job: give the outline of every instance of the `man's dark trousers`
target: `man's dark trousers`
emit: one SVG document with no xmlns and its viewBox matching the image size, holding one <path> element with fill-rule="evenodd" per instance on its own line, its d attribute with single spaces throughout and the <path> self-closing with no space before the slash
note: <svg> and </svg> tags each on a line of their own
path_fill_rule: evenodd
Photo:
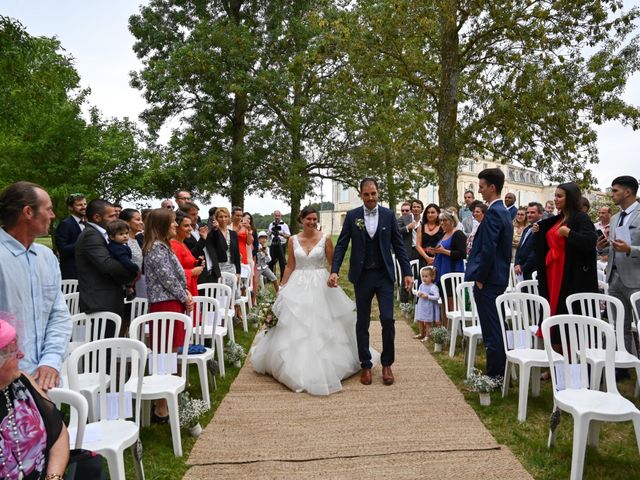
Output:
<svg viewBox="0 0 640 480">
<path fill-rule="evenodd" d="M 283 273 L 286 266 L 286 260 L 284 254 L 284 249 L 281 243 L 271 243 L 270 250 L 270 255 L 272 259 L 270 263 L 268 264 L 270 269 L 275 273 L 275 264 L 278 263 L 280 268 L 280 280 L 282 280 Z"/>
<path fill-rule="evenodd" d="M 487 375 L 493 377 L 503 377 L 506 363 L 506 355 L 503 342 L 499 316 L 496 306 L 496 298 L 504 292 L 506 287 L 498 286 L 489 284 L 485 284 L 481 290 L 475 284 L 473 290 L 486 351 Z"/>
</svg>

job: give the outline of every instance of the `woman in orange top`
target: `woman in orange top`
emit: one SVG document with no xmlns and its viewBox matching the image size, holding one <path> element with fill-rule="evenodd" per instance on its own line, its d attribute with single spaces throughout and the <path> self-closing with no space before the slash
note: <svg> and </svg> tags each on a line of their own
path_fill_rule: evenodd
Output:
<svg viewBox="0 0 640 480">
<path fill-rule="evenodd" d="M 176 230 L 176 238 L 170 240 L 171 247 L 185 273 L 187 282 L 187 288 L 193 297 L 198 295 L 198 277 L 204 269 L 204 258 L 195 259 L 189 248 L 185 245 L 184 240 L 190 236 L 193 229 L 191 219 L 179 210 L 176 214 L 176 222 L 178 226 Z"/>
<path fill-rule="evenodd" d="M 232 208 L 231 217 L 231 229 L 237 233 L 238 239 L 238 245 L 242 264 L 249 264 L 250 260 L 247 247 L 253 244 L 253 238 L 252 233 L 249 228 L 248 222 L 243 217 L 243 209 L 237 206 Z"/>
</svg>

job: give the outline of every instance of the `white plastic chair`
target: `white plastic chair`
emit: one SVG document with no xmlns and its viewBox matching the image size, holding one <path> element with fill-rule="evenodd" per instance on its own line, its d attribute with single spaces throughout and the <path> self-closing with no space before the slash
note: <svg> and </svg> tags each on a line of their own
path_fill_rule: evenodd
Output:
<svg viewBox="0 0 640 480">
<path fill-rule="evenodd" d="M 521 422 L 526 421 L 529 383 L 531 377 L 532 396 L 540 396 L 540 368 L 548 365 L 547 353 L 543 350 L 536 349 L 533 344 L 533 339 L 530 334 L 530 328 L 532 324 L 537 325 L 543 320 L 550 316 L 550 307 L 547 301 L 542 297 L 531 294 L 512 292 L 500 295 L 496 300 L 496 307 L 499 315 L 503 341 L 507 361 L 505 365 L 505 371 L 502 392 L 503 399 L 507 395 L 509 388 L 511 367 L 517 364 L 519 371 L 519 395 L 517 419 Z M 554 359 L 561 361 L 562 357 L 556 353 Z"/>
<path fill-rule="evenodd" d="M 71 315 L 75 315 L 80 313 L 79 304 L 79 293 L 77 292 L 65 294 L 63 296 L 70 314 Z"/>
<path fill-rule="evenodd" d="M 464 273 L 458 272 L 444 274 L 440 278 L 440 285 L 442 285 L 441 299 L 445 314 L 451 327 L 451 336 L 449 354 L 450 357 L 454 357 L 455 353 L 457 333 L 461 330 L 462 319 L 470 317 L 470 312 L 464 312 L 465 304 L 459 305 L 456 293 L 456 289 L 464 280 Z M 452 308 L 450 311 L 447 299 L 450 295 L 453 300 Z M 451 283 L 452 291 L 448 292 L 448 287 Z"/>
<path fill-rule="evenodd" d="M 244 284 L 245 288 L 245 295 L 242 295 L 241 298 L 247 304 L 247 308 L 250 309 L 253 307 L 253 301 L 252 296 L 254 292 L 254 270 L 254 266 L 253 261 L 249 264 L 241 264 L 241 271 L 240 276 L 241 280 Z"/>
<path fill-rule="evenodd" d="M 117 335 L 120 329 L 121 323 L 121 317 L 115 313 L 109 312 L 96 312 L 92 313 L 80 313 L 72 316 L 72 332 L 71 341 L 69 345 L 69 353 L 73 352 L 80 346 L 95 341 L 107 338 L 107 325 L 112 324 L 113 328 Z M 97 396 L 99 388 L 99 373 L 92 369 L 79 374 L 78 381 L 79 388 L 76 390 L 86 397 L 89 407 L 89 421 L 96 421 L 97 417 Z M 68 364 L 63 364 L 62 373 L 63 377 L 68 376 Z"/>
<path fill-rule="evenodd" d="M 539 296 L 539 287 L 538 280 L 526 280 L 519 282 L 516 286 L 516 292 L 522 293 L 526 293 L 534 295 Z M 534 346 L 542 348 L 541 338 L 536 335 L 539 328 L 539 324 L 530 325 L 530 330 L 531 334 L 534 338 Z"/>
<path fill-rule="evenodd" d="M 237 306 L 240 308 L 241 316 L 242 323 L 244 332 L 248 332 L 247 310 L 248 302 L 247 297 L 237 296 L 237 293 L 240 287 L 237 281 L 236 275 L 226 272 L 222 272 L 222 278 L 226 285 L 227 282 L 233 286 L 231 288 L 232 292 L 231 297 L 233 300 L 233 307 Z M 233 311 L 230 316 L 233 318 Z M 232 310 L 235 311 L 235 308 Z"/>
<path fill-rule="evenodd" d="M 516 286 L 518 282 L 517 276 L 515 272 L 515 266 L 512 262 L 510 265 L 509 274 L 509 278 L 508 285 L 505 291 L 508 292 L 512 292 L 516 290 Z"/>
<path fill-rule="evenodd" d="M 210 391 L 207 370 L 207 363 L 214 359 L 216 346 L 214 329 L 216 314 L 219 310 L 219 306 L 217 300 L 204 297 L 193 297 L 194 305 L 192 316 L 194 320 L 192 332 L 191 345 L 200 345 L 206 348 L 205 352 L 198 354 L 188 354 L 187 361 L 188 365 L 195 364 L 198 369 L 202 395 L 203 400 L 210 406 Z M 219 349 L 222 349 L 222 342 L 220 339 L 220 344 Z M 205 346 L 209 343 L 210 347 Z"/>
<path fill-rule="evenodd" d="M 217 299 L 220 309 L 220 313 L 223 318 L 223 325 L 227 330 L 227 334 L 230 340 L 235 342 L 233 320 L 234 310 L 233 306 L 235 298 L 232 293 L 234 293 L 230 287 L 222 283 L 205 283 L 198 285 L 200 296 Z"/>
<path fill-rule="evenodd" d="M 131 322 L 130 329 L 130 338 L 143 342 L 145 325 L 149 325 L 150 338 L 153 340 L 149 346 L 149 365 L 150 373 L 144 376 L 142 383 L 142 390 L 135 394 L 138 401 L 146 401 L 160 399 L 166 399 L 169 411 L 169 422 L 171 427 L 174 455 L 178 457 L 182 456 L 181 434 L 179 425 L 178 396 L 185 389 L 187 378 L 187 360 L 188 348 L 192 333 L 192 318 L 183 314 L 172 312 L 159 312 L 148 314 L 138 317 Z M 172 348 L 174 333 L 174 328 L 184 328 L 185 334 L 181 354 L 173 353 Z M 127 390 L 133 392 L 138 379 L 131 379 L 126 385 Z M 178 363 L 178 369 L 176 374 L 171 373 L 174 360 Z M 146 403 L 145 408 L 145 424 L 150 409 Z"/>
<path fill-rule="evenodd" d="M 61 281 L 61 287 L 63 295 L 74 293 L 78 292 L 78 280 L 76 279 L 65 279 Z"/>
<path fill-rule="evenodd" d="M 88 369 L 98 374 L 99 421 L 88 423 L 85 429 L 82 447 L 99 453 L 105 457 L 109 466 L 110 478 L 116 480 L 125 480 L 124 451 L 131 446 L 138 479 L 144 479 L 144 473 L 139 451 L 140 401 L 133 402 L 133 397 L 139 399 L 147 356 L 147 348 L 140 341 L 124 338 L 115 338 L 96 341 L 79 346 L 69 357 L 69 381 L 70 389 L 76 391 L 80 389 L 79 373 Z M 71 427 L 69 432 L 72 437 L 75 433 Z"/>
<path fill-rule="evenodd" d="M 551 370 L 554 404 L 553 418 L 559 415 L 558 409 L 572 414 L 574 424 L 572 461 L 570 479 L 578 480 L 583 478 L 584 460 L 587 442 L 596 448 L 599 443 L 600 423 L 604 421 L 610 422 L 633 421 L 638 447 L 640 447 L 640 412 L 633 403 L 621 396 L 617 389 L 614 370 L 615 344 L 615 335 L 612 328 L 604 321 L 589 317 L 574 315 L 557 315 L 545 320 L 542 325 L 544 344 Z M 607 391 L 589 390 L 587 350 L 603 343 L 605 352 L 605 372 Z M 561 361 L 556 362 L 550 336 L 552 327 L 558 327 L 563 352 Z M 549 448 L 554 444 L 557 423 L 552 421 L 548 441 Z"/>
<path fill-rule="evenodd" d="M 571 314 L 582 315 L 603 320 L 603 306 L 606 313 L 608 322 L 614 330 L 616 337 L 616 349 L 614 359 L 616 368 L 635 368 L 637 376 L 635 394 L 636 398 L 640 392 L 640 359 L 627 351 L 624 342 L 624 306 L 620 300 L 612 296 L 596 293 L 579 293 L 570 295 L 566 299 L 567 310 Z M 605 352 L 601 349 L 587 351 L 587 358 L 592 364 L 592 389 L 599 389 L 605 360 Z"/>
<path fill-rule="evenodd" d="M 533 280 L 537 280 L 538 274 L 538 273 L 539 272 L 536 271 L 532 272 L 532 274 L 531 279 Z"/>
<path fill-rule="evenodd" d="M 473 287 L 475 282 L 462 282 L 456 289 L 456 295 L 458 299 L 458 305 L 464 308 L 466 295 L 469 295 L 471 309 L 468 311 L 465 309 L 461 324 L 463 337 L 467 339 L 468 346 L 467 349 L 467 378 L 470 377 L 475 366 L 475 360 L 478 342 L 482 340 L 482 331 L 480 326 L 478 313 L 473 295 Z"/>
<path fill-rule="evenodd" d="M 132 320 L 140 316 L 144 315 L 148 313 L 148 302 L 147 298 L 137 297 L 125 303 L 131 304 L 131 318 Z"/>
<path fill-rule="evenodd" d="M 213 337 L 217 354 L 220 376 L 224 377 L 226 373 L 225 369 L 223 341 L 224 337 L 228 336 L 227 319 L 221 313 L 221 309 L 218 301 L 214 298 L 199 296 L 193 297 L 194 307 L 194 311 L 200 312 L 204 321 L 204 334 L 205 338 L 209 338 Z"/>
<path fill-rule="evenodd" d="M 86 427 L 88 416 L 88 403 L 85 397 L 81 394 L 75 391 L 64 388 L 54 388 L 47 391 L 48 398 L 60 409 L 62 403 L 70 406 L 70 416 L 68 430 L 74 432 L 74 438 L 69 437 L 70 447 L 77 449 L 82 448 L 84 436 L 84 432 Z"/>
</svg>

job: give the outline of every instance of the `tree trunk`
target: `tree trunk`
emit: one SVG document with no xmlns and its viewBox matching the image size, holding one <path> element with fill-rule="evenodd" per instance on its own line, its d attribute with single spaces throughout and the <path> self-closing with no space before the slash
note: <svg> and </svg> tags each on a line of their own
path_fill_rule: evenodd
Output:
<svg viewBox="0 0 640 480">
<path fill-rule="evenodd" d="M 457 189 L 457 173 L 459 157 L 459 148 L 456 135 L 458 101 L 457 96 L 460 71 L 459 58 L 459 39 L 457 27 L 457 0 L 441 0 L 439 12 L 442 32 L 440 41 L 441 45 L 440 54 L 441 74 L 439 94 L 437 136 L 438 134 L 438 152 L 437 165 L 439 193 L 439 203 L 441 207 L 458 206 Z"/>
<path fill-rule="evenodd" d="M 248 100 L 246 94 L 235 94 L 234 103 L 234 110 L 232 122 L 231 173 L 229 180 L 230 182 L 230 198 L 232 206 L 238 206 L 244 209 L 244 196 L 247 186 L 245 170 L 246 169 L 245 154 L 245 144 L 244 140 L 246 125 L 245 118 L 248 107 Z"/>
</svg>

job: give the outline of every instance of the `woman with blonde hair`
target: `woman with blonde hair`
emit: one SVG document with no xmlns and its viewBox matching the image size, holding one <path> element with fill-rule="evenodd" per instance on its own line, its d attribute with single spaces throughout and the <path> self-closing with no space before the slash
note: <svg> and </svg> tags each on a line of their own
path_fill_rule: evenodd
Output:
<svg viewBox="0 0 640 480">
<path fill-rule="evenodd" d="M 520 240 L 525 229 L 528 225 L 526 214 L 526 207 L 519 207 L 517 210 L 516 215 L 513 221 L 514 233 L 512 243 L 512 258 L 515 258 L 515 253 L 520 242 Z"/>
<path fill-rule="evenodd" d="M 217 223 L 213 228 L 212 234 L 214 238 L 214 243 L 217 249 L 217 255 L 220 271 L 235 274 L 239 284 L 241 267 L 241 258 L 238 241 L 238 236 L 236 232 L 229 228 L 230 220 L 229 210 L 224 207 L 218 207 L 215 212 L 215 219 Z M 236 288 L 236 297 L 240 297 L 240 292 Z"/>
</svg>

